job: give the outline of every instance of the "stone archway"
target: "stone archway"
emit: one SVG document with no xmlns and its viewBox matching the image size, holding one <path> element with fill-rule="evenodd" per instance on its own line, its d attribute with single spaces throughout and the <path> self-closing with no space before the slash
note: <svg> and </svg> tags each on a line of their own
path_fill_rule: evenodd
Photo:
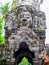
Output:
<svg viewBox="0 0 49 65">
<path fill-rule="evenodd" d="M 14 52 L 15 61 L 15 65 L 18 65 L 21 61 L 23 57 L 26 57 L 28 59 L 29 63 L 31 63 L 33 65 L 33 58 L 35 58 L 35 56 L 34 52 L 30 51 L 28 45 L 24 42 L 23 41 L 20 45 L 18 50 Z M 22 43 L 23 43 L 23 44 L 22 45 Z"/>
</svg>

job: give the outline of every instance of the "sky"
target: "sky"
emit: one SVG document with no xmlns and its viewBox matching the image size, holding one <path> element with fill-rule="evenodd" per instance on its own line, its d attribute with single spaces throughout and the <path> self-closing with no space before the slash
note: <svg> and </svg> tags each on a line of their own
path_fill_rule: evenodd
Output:
<svg viewBox="0 0 49 65">
<path fill-rule="evenodd" d="M 46 38 L 45 43 L 48 44 L 49 44 L 49 0 L 44 0 L 42 4 L 41 5 L 41 9 L 40 7 L 41 11 L 45 12 L 46 18 L 46 23 L 47 27 L 46 32 Z"/>
<path fill-rule="evenodd" d="M 48 44 L 49 44 L 49 0 L 43 0 L 43 2 L 40 7 L 40 10 L 44 12 L 45 12 L 46 18 L 46 23 L 47 27 L 46 32 L 46 36 L 45 43 Z M 0 0 L 0 3 L 1 1 L 3 5 L 8 2 L 10 2 L 11 5 L 12 1 L 13 0 Z M 0 4 L 0 6 L 1 6 L 1 5 Z"/>
</svg>

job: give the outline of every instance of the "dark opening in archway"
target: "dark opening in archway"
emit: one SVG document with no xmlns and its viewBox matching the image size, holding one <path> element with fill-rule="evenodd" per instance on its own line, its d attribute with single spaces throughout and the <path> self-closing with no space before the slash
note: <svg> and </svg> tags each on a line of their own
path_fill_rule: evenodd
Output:
<svg viewBox="0 0 49 65">
<path fill-rule="evenodd" d="M 21 61 L 23 57 L 26 57 L 28 59 L 29 63 L 31 63 L 33 65 L 33 58 L 35 58 L 35 56 L 34 52 L 30 51 L 28 45 L 27 44 L 23 42 L 23 44 L 21 43 L 19 48 L 17 52 L 16 50 L 14 53 L 15 61 L 15 65 L 18 65 Z"/>
</svg>

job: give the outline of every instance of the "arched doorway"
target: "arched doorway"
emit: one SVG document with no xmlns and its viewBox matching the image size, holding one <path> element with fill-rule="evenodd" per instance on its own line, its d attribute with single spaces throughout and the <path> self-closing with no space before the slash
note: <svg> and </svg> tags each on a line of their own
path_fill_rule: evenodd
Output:
<svg viewBox="0 0 49 65">
<path fill-rule="evenodd" d="M 29 46 L 24 42 L 22 42 L 21 44 L 20 42 L 19 49 L 18 50 L 14 52 L 15 61 L 15 65 L 18 65 L 21 61 L 23 57 L 26 57 L 28 59 L 29 63 L 31 63 L 33 65 L 33 58 L 35 58 L 34 52 L 32 52 L 29 50 Z"/>
</svg>

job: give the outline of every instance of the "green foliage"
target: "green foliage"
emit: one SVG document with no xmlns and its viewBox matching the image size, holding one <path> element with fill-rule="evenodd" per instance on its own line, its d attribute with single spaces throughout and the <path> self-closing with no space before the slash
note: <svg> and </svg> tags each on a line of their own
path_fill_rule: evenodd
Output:
<svg viewBox="0 0 49 65">
<path fill-rule="evenodd" d="M 24 57 L 21 62 L 22 63 L 17 64 L 20 65 L 31 65 L 33 64 L 29 63 L 27 58 L 25 57 Z"/>
<path fill-rule="evenodd" d="M 2 33 L 2 26 L 3 20 L 4 19 L 0 18 L 0 36 Z"/>
<path fill-rule="evenodd" d="M 9 8 L 8 7 L 9 3 L 6 3 L 2 8 L 3 15 L 4 14 L 6 14 L 8 12 Z"/>
<path fill-rule="evenodd" d="M 1 19 L 0 17 L 0 23 L 4 22 L 3 21 L 2 17 Z"/>
<path fill-rule="evenodd" d="M 3 25 L 2 27 L 3 20 L 4 19 L 0 18 L 0 37 L 3 32 L 2 29 Z"/>
<path fill-rule="evenodd" d="M 7 13 L 9 9 L 9 3 L 4 4 L 6 5 L 0 7 L 0 14 L 3 15 Z"/>
<path fill-rule="evenodd" d="M 0 44 L 5 44 L 5 38 L 1 36 L 0 37 Z"/>
<path fill-rule="evenodd" d="M 3 20 L 4 19 L 0 18 L 0 44 L 4 44 L 5 43 L 4 32 L 5 34 L 4 30 L 4 26 L 2 25 L 4 25 Z"/>
</svg>

